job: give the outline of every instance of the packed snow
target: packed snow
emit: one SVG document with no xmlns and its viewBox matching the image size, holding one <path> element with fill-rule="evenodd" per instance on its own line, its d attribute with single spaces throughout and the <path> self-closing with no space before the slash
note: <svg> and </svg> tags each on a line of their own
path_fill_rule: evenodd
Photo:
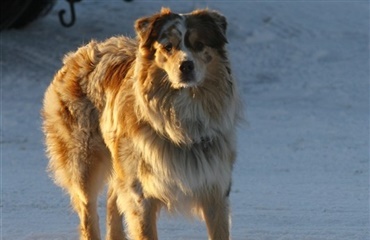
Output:
<svg viewBox="0 0 370 240">
<path fill-rule="evenodd" d="M 44 91 L 61 65 L 62 56 L 93 39 L 103 40 L 114 35 L 125 35 L 134 36 L 133 23 L 139 17 L 152 14 L 165 5 L 178 12 L 188 12 L 196 8 L 207 7 L 221 11 L 228 19 L 228 47 L 233 69 L 246 110 L 246 121 L 238 130 L 238 158 L 234 170 L 231 198 L 232 214 L 232 239 L 237 240 L 366 240 L 370 239 L 369 198 L 369 1 L 170 1 L 166 0 L 148 1 L 135 0 L 129 3 L 122 1 L 94 1 L 76 3 L 77 22 L 72 28 L 64 28 L 59 24 L 58 10 L 70 8 L 66 1 L 58 1 L 49 15 L 20 30 L 1 31 L 1 240 L 20 240 L 78 239 L 78 218 L 69 206 L 69 197 L 53 183 L 46 171 L 47 161 L 44 152 L 40 113 Z M 196 220 L 190 222 L 180 216 L 172 217 L 162 212 L 158 226 L 160 239 L 207 239 L 205 224 Z M 105 197 L 103 193 L 99 205 L 101 229 L 105 232 Z"/>
</svg>

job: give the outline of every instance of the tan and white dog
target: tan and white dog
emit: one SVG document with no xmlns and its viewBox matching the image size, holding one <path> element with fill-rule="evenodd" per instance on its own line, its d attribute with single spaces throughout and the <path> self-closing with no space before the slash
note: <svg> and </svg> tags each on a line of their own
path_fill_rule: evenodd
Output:
<svg viewBox="0 0 370 240">
<path fill-rule="evenodd" d="M 124 216 L 130 238 L 153 240 L 157 239 L 156 219 L 161 208 L 165 206 L 169 211 L 199 216 L 206 221 L 209 239 L 229 240 L 229 197 L 232 169 L 236 155 L 235 130 L 241 109 L 225 46 L 227 42 L 225 34 L 227 25 L 225 17 L 212 10 L 197 10 L 187 14 L 175 14 L 166 8 L 159 13 L 136 20 L 135 27 L 138 38 L 114 37 L 102 42 L 93 41 L 65 57 L 63 66 L 55 76 L 45 95 L 42 113 L 47 152 L 50 159 L 49 168 L 57 184 L 69 192 L 74 210 L 80 215 L 80 239 L 100 239 L 97 205 L 97 196 L 104 185 L 108 183 L 107 216 L 107 239 L 126 239 L 122 221 Z"/>
</svg>

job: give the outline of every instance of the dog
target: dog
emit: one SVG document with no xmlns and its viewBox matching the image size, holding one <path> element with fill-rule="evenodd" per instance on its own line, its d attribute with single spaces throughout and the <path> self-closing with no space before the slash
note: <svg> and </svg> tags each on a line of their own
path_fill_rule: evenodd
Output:
<svg viewBox="0 0 370 240">
<path fill-rule="evenodd" d="M 160 209 L 165 208 L 171 213 L 181 213 L 187 216 L 197 216 L 206 222 L 209 240 L 230 240 L 230 215 L 229 196 L 231 185 L 233 164 L 236 158 L 236 128 L 240 118 L 241 106 L 226 49 L 227 40 L 226 36 L 227 22 L 225 17 L 216 11 L 201 9 L 185 14 L 178 14 L 165 7 L 159 13 L 138 19 L 135 23 L 136 39 L 121 36 L 113 37 L 101 42 L 94 41 L 65 56 L 62 67 L 57 73 L 45 93 L 42 112 L 46 151 L 50 160 L 48 167 L 56 184 L 66 190 L 70 196 L 72 205 L 80 220 L 80 239 L 101 239 L 97 210 L 97 198 L 104 185 L 108 186 L 107 195 L 106 240 L 123 239 L 158 240 L 156 222 Z M 124 220 L 127 226 L 126 231 L 123 226 Z"/>
</svg>

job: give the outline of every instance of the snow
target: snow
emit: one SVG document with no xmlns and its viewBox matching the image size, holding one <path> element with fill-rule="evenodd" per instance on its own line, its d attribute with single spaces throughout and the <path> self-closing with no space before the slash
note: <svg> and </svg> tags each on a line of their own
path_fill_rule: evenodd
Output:
<svg viewBox="0 0 370 240">
<path fill-rule="evenodd" d="M 67 1 L 59 1 L 49 15 L 24 29 L 1 32 L 1 239 L 7 240 L 16 239 L 28 240 L 45 239 L 77 239 L 78 218 L 70 208 L 68 196 L 51 181 L 46 170 L 47 160 L 45 156 L 41 128 L 40 110 L 44 91 L 60 66 L 63 55 L 86 43 L 92 38 L 102 40 L 111 36 L 121 34 L 134 36 L 133 22 L 139 17 L 158 11 L 161 6 L 168 6 L 179 12 L 188 12 L 195 8 L 207 7 L 221 11 L 228 19 L 229 53 L 246 109 L 247 124 L 242 125 L 238 132 L 238 158 L 234 169 L 233 188 L 231 194 L 232 216 L 232 235 L 235 240 L 303 239 L 312 240 L 370 240 L 369 199 L 369 37 L 369 3 L 365 1 L 170 1 L 166 0 L 148 1 L 136 0 L 130 3 L 113 1 L 84 1 L 76 4 L 77 23 L 71 28 L 64 28 L 59 24 L 57 13 L 60 9 L 68 9 Z M 160 239 L 207 239 L 205 225 L 197 221 L 189 222 L 181 217 L 172 218 L 162 213 L 158 227 Z M 99 204 L 102 233 L 104 230 L 104 195 Z"/>
</svg>

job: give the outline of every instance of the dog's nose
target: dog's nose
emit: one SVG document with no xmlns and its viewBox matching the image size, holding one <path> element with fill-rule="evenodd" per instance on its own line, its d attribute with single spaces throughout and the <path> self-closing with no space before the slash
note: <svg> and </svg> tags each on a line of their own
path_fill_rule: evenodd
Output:
<svg viewBox="0 0 370 240">
<path fill-rule="evenodd" d="M 183 61 L 180 66 L 180 71 L 183 73 L 189 73 L 194 70 L 194 65 L 193 61 Z"/>
</svg>

